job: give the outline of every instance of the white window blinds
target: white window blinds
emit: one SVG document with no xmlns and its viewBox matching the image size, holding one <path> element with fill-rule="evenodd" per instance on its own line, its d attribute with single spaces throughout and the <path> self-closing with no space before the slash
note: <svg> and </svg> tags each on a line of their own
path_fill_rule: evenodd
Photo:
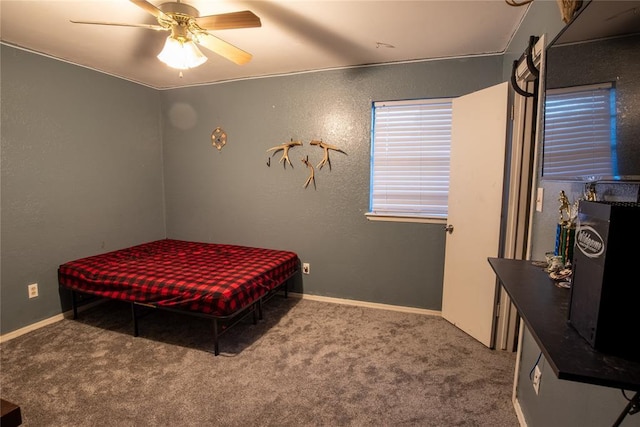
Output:
<svg viewBox="0 0 640 427">
<path fill-rule="evenodd" d="M 371 214 L 386 216 L 433 218 L 446 218 L 448 204 L 452 108 L 452 99 L 374 102 L 373 109 L 370 209 Z"/>
<path fill-rule="evenodd" d="M 611 84 L 607 84 L 552 90 L 547 91 L 545 101 L 544 154 L 543 174 L 544 178 L 567 177 L 579 178 L 589 176 L 597 177 L 617 175 L 617 171 L 613 170 L 613 165 L 617 164 L 615 157 L 616 130 L 615 91 Z"/>
</svg>

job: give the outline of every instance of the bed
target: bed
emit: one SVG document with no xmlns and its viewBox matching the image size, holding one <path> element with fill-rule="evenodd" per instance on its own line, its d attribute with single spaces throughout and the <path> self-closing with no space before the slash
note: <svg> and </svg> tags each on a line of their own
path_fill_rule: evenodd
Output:
<svg viewBox="0 0 640 427">
<path fill-rule="evenodd" d="M 299 271 L 300 262 L 296 252 L 234 245 L 163 239 L 131 247 L 67 262 L 59 266 L 58 277 L 60 286 L 71 291 L 73 315 L 74 319 L 78 317 L 78 307 L 89 296 L 130 302 L 133 321 L 134 336 L 138 335 L 138 312 L 141 307 L 176 311 L 213 319 L 214 354 L 219 355 L 219 336 L 246 316 L 252 314 L 254 323 L 262 317 L 262 304 L 281 289 L 287 297 L 289 280 Z"/>
</svg>

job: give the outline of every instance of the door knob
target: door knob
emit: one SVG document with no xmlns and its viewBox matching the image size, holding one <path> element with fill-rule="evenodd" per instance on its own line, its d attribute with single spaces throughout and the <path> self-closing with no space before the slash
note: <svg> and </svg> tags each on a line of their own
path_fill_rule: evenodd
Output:
<svg viewBox="0 0 640 427">
<path fill-rule="evenodd" d="M 453 225 L 448 224 L 448 225 L 445 226 L 445 232 L 448 232 L 450 234 L 452 233 L 454 229 Z"/>
</svg>

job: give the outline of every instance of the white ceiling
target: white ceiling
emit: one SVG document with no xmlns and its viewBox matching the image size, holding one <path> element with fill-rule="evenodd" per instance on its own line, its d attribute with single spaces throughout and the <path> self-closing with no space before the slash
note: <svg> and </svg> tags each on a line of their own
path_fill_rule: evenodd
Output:
<svg viewBox="0 0 640 427">
<path fill-rule="evenodd" d="M 0 34 L 2 42 L 160 89 L 263 76 L 372 64 L 501 53 L 505 51 L 529 6 L 512 7 L 502 0 L 390 1 L 366 0 L 276 0 L 266 1 L 216 0 L 184 0 L 199 10 L 201 16 L 246 10 L 250 10 L 261 19 L 262 26 L 258 28 L 223 30 L 210 33 L 254 55 L 248 64 L 238 65 L 206 49 L 201 50 L 210 58 L 203 66 L 182 72 L 169 68 L 156 58 L 168 33 L 136 27 L 72 24 L 70 20 L 95 21 L 140 24 L 157 24 L 156 18 L 128 0 L 0 0 Z M 166 1 L 149 1 L 157 7 Z"/>
</svg>

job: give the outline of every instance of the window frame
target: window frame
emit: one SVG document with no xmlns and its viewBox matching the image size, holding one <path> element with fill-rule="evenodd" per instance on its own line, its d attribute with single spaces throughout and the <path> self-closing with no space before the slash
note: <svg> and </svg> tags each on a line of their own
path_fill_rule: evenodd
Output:
<svg viewBox="0 0 640 427">
<path fill-rule="evenodd" d="M 403 100 L 373 101 L 371 109 L 371 137 L 369 203 L 368 210 L 365 215 L 368 220 L 375 221 L 410 222 L 446 224 L 448 215 L 448 196 L 450 177 L 451 132 L 453 110 L 453 103 L 454 97 L 443 97 Z M 422 108 L 425 112 L 420 112 L 422 130 L 410 139 L 402 137 L 406 150 L 418 141 L 420 145 L 414 154 L 418 155 L 421 163 L 427 163 L 437 151 L 440 160 L 436 160 L 439 166 L 433 168 L 442 170 L 442 128 L 446 126 L 446 183 L 442 184 L 443 172 L 418 172 L 417 178 L 412 175 L 413 185 L 423 185 L 431 180 L 439 186 L 439 190 L 427 191 L 420 190 L 420 196 L 416 196 L 414 192 L 404 189 L 400 193 L 414 193 L 410 198 L 418 201 L 411 205 L 415 210 L 380 209 L 381 205 L 394 206 L 394 202 L 384 199 L 389 203 L 382 203 L 376 199 L 375 190 L 380 183 L 388 185 L 390 181 L 382 179 L 378 176 L 380 165 L 384 160 L 393 161 L 392 156 L 382 159 L 378 158 L 379 164 L 376 163 L 376 144 L 380 144 L 380 132 L 377 132 L 377 122 L 379 109 L 386 107 L 390 109 L 397 107 Z M 422 195 L 426 194 L 437 203 L 438 197 L 441 199 L 442 186 L 446 188 L 445 203 L 438 209 L 433 207 L 427 211 L 421 209 L 430 206 L 438 206 L 422 199 Z M 443 111 L 447 111 L 448 116 L 443 123 L 437 115 L 441 115 Z M 390 146 L 390 141 L 386 140 L 386 146 Z M 410 167 L 412 174 L 417 172 Z M 396 166 L 408 166 L 404 163 Z M 437 131 L 441 134 L 430 134 Z M 415 122 L 411 122 L 415 130 Z M 445 108 L 438 108 L 444 104 Z"/>
<path fill-rule="evenodd" d="M 616 85 L 610 81 L 601 83 L 550 89 L 545 93 L 544 118 L 543 156 L 541 179 L 551 181 L 594 181 L 600 176 L 617 176 L 616 123 Z M 579 112 L 587 106 L 591 108 L 585 113 Z M 593 156 L 596 151 L 604 153 L 599 157 Z M 570 103 L 578 105 L 570 109 Z M 571 156 L 561 154 L 570 152 Z M 558 104 L 552 109 L 552 103 Z M 604 169 L 605 163 L 609 169 Z M 597 169 L 594 161 L 598 162 Z"/>
</svg>

